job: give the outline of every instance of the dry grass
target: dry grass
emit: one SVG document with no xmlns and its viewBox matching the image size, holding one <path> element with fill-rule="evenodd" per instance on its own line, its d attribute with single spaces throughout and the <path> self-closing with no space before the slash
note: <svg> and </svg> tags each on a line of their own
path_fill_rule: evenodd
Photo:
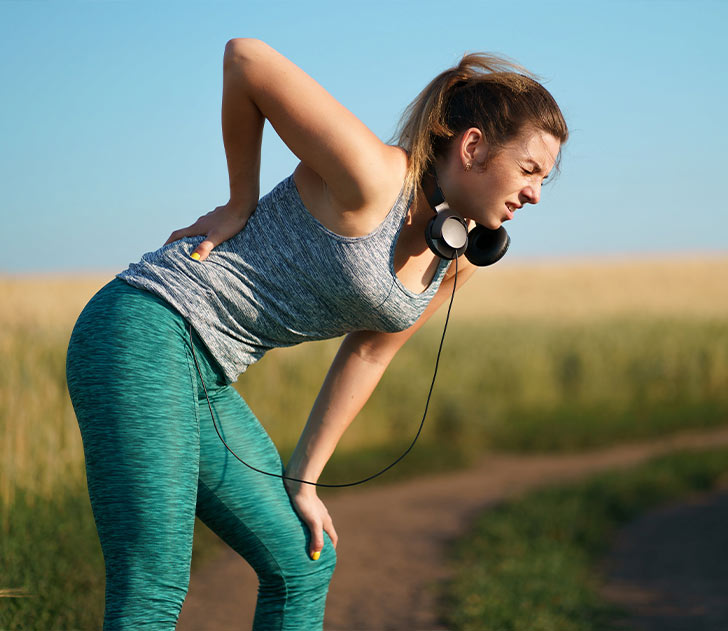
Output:
<svg viewBox="0 0 728 631">
<path fill-rule="evenodd" d="M 18 487 L 50 494 L 61 480 L 79 479 L 82 473 L 83 452 L 75 418 L 65 384 L 65 351 L 74 322 L 88 300 L 111 276 L 92 275 L 72 278 L 27 276 L 0 277 L 0 289 L 6 306 L 0 315 L 0 354 L 3 359 L 0 369 L 0 433 L 3 438 L 0 447 L 0 500 L 10 504 Z"/>
<path fill-rule="evenodd" d="M 728 255 L 697 258 L 626 260 L 583 260 L 531 263 L 505 261 L 477 273 L 458 293 L 456 302 L 458 317 L 531 317 L 561 319 L 603 318 L 618 315 L 634 315 L 704 317 L 723 317 L 728 314 Z M 0 276 L 0 290 L 8 306 L 0 315 L 0 324 L 5 328 L 19 324 L 48 328 L 54 326 L 69 328 L 90 297 L 114 275 L 110 274 L 63 276 Z"/>
<path fill-rule="evenodd" d="M 574 321 L 618 316 L 708 318 L 724 318 L 728 313 L 728 255 L 701 258 L 661 260 L 573 261 L 534 263 L 503 262 L 478 272 L 458 293 L 456 300 L 458 317 L 475 319 L 478 315 L 490 318 L 532 318 Z"/>
<path fill-rule="evenodd" d="M 0 315 L 0 436 L 0 502 L 12 503 L 15 489 L 20 487 L 50 495 L 59 481 L 81 478 L 83 456 L 78 430 L 65 385 L 65 350 L 75 319 L 91 296 L 113 277 L 113 273 L 72 277 L 0 277 L 0 289 L 7 305 Z M 474 324 L 485 321 L 500 323 L 521 320 L 534 324 L 554 322 L 576 323 L 622 316 L 721 321 L 728 315 L 728 256 L 688 260 L 600 262 L 596 261 L 532 264 L 506 262 L 480 272 L 459 292 L 455 302 L 454 322 Z M 315 386 L 281 368 L 288 358 L 296 359 L 300 353 L 311 352 L 316 363 L 324 362 L 329 346 L 322 350 L 289 349 L 276 353 L 270 369 L 286 383 L 280 387 L 299 403 L 315 396 Z M 371 425 L 352 432 L 349 440 L 390 434 L 390 426 L 376 427 Z M 281 399 L 280 388 L 268 398 Z M 434 320 L 426 329 L 442 326 Z M 426 331 L 418 339 L 432 339 Z M 723 366 L 717 355 L 716 366 Z"/>
<path fill-rule="evenodd" d="M 0 328 L 5 329 L 17 327 L 36 328 L 43 330 L 68 330 L 69 334 L 75 320 L 85 305 L 97 290 L 114 277 L 110 274 L 85 274 L 72 277 L 57 275 L 0 276 L 0 293 L 3 297 L 6 307 L 0 314 Z"/>
</svg>

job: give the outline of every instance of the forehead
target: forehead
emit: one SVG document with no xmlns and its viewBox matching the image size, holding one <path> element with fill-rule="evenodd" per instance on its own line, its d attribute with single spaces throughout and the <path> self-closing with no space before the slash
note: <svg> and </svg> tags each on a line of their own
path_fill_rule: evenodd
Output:
<svg viewBox="0 0 728 631">
<path fill-rule="evenodd" d="M 518 160 L 532 160 L 540 166 L 544 173 L 548 173 L 553 167 L 556 161 L 560 147 L 559 140 L 547 132 L 541 130 L 525 129 L 522 132 L 506 145 Z"/>
</svg>

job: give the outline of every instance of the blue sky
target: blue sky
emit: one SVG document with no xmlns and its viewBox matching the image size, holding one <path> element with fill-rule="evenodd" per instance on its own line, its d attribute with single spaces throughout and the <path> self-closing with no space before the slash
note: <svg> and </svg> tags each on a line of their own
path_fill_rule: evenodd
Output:
<svg viewBox="0 0 728 631">
<path fill-rule="evenodd" d="M 220 126 L 223 48 L 229 38 L 243 36 L 262 38 L 308 72 L 384 140 L 390 136 L 402 110 L 435 74 L 457 62 L 463 52 L 481 50 L 510 56 L 538 74 L 562 107 L 573 134 L 563 153 L 561 175 L 544 188 L 541 204 L 523 211 L 509 225 L 512 259 L 580 257 L 678 256 L 728 251 L 728 178 L 726 167 L 728 82 L 726 78 L 728 1 L 485 2 L 376 1 L 354 4 L 341 1 L 247 2 L 0 0 L 0 204 L 4 241 L 0 272 L 118 271 L 162 244 L 170 233 L 227 200 L 227 175 Z M 296 160 L 268 127 L 264 138 L 261 192 L 265 192 L 294 169 Z"/>
</svg>

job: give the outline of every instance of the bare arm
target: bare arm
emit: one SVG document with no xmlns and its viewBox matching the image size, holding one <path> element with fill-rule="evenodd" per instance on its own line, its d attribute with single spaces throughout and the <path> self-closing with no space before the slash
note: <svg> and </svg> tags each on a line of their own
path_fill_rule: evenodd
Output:
<svg viewBox="0 0 728 631">
<path fill-rule="evenodd" d="M 244 87 L 242 74 L 232 60 L 232 45 L 228 41 L 223 62 L 223 90 L 221 115 L 222 133 L 228 168 L 230 195 L 229 201 L 203 216 L 190 226 L 174 231 L 167 240 L 165 244 L 187 236 L 206 235 L 206 239 L 200 243 L 191 255 L 204 261 L 213 248 L 242 230 L 257 204 L 259 196 L 260 163 L 264 116 L 255 103 L 249 90 Z"/>
<path fill-rule="evenodd" d="M 382 163 L 388 147 L 352 113 L 329 94 L 321 85 L 288 59 L 260 40 L 247 38 L 229 40 L 226 47 L 224 64 L 226 87 L 238 99 L 248 99 L 271 124 L 282 140 L 297 157 L 320 176 L 341 204 L 350 208 L 357 208 L 380 194 L 381 178 L 387 176 L 387 165 Z M 228 164 L 240 160 L 244 169 L 248 168 L 245 155 L 230 155 L 240 149 L 234 139 L 239 136 L 246 140 L 248 131 L 244 123 L 245 110 L 238 110 L 231 96 L 229 112 L 229 139 Z M 240 146 L 243 152 L 247 146 L 244 141 Z"/>
<path fill-rule="evenodd" d="M 222 131 L 227 161 L 230 187 L 230 201 L 205 215 L 192 225 L 172 233 L 166 243 L 185 237 L 204 234 L 208 237 L 195 250 L 203 261 L 213 248 L 242 229 L 258 202 L 262 134 L 264 121 L 268 120 L 286 145 L 325 183 L 330 196 L 341 208 L 355 209 L 375 204 L 385 198 L 381 182 L 392 178 L 388 148 L 368 128 L 301 69 L 262 41 L 248 38 L 238 38 L 227 42 L 223 63 Z"/>
<path fill-rule="evenodd" d="M 346 336 L 334 359 L 315 402 L 306 425 L 286 468 L 286 475 L 315 483 L 344 432 L 362 408 L 372 393 L 392 359 L 402 346 L 451 295 L 454 279 L 450 274 L 442 283 L 435 296 L 415 324 L 402 332 L 388 333 L 365 331 L 353 332 Z M 285 480 L 286 487 L 299 513 L 309 526 L 312 534 L 311 553 L 323 548 L 323 530 L 327 531 L 335 543 L 336 537 L 331 520 L 316 495 L 316 487 L 309 485 Z M 477 268 L 466 263 L 459 262 L 463 268 L 458 273 L 458 289 Z"/>
</svg>

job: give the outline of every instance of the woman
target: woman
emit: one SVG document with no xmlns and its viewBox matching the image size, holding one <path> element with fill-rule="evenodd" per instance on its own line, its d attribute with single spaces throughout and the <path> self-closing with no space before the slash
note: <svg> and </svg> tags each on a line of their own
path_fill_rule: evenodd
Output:
<svg viewBox="0 0 728 631">
<path fill-rule="evenodd" d="M 334 566 L 337 537 L 332 520 L 313 485 L 261 475 L 234 461 L 214 430 L 203 383 L 224 440 L 243 449 L 246 461 L 266 472 L 284 472 L 277 450 L 231 383 L 269 348 L 346 334 L 284 473 L 291 478 L 316 482 L 340 437 L 370 395 L 396 351 L 451 293 L 456 268 L 430 251 L 423 234 L 434 212 L 421 186 L 426 176 L 435 178 L 449 206 L 467 220 L 495 230 L 525 204 L 539 202 L 542 182 L 553 168 L 569 132 L 552 95 L 519 68 L 485 55 L 471 55 L 433 80 L 404 113 L 397 146 L 385 144 L 301 70 L 261 41 L 235 38 L 225 47 L 222 126 L 230 180 L 230 200 L 187 228 L 174 231 L 164 246 L 122 272 L 91 300 L 79 318 L 70 341 L 67 363 L 68 385 L 83 437 L 89 491 L 107 568 L 105 629 L 173 629 L 187 590 L 195 513 L 254 567 L 260 580 L 255 629 L 321 629 L 328 586 Z M 260 145 L 265 118 L 301 161 L 292 175 L 259 201 Z M 458 265 L 458 287 L 476 269 L 463 256 Z"/>
</svg>

